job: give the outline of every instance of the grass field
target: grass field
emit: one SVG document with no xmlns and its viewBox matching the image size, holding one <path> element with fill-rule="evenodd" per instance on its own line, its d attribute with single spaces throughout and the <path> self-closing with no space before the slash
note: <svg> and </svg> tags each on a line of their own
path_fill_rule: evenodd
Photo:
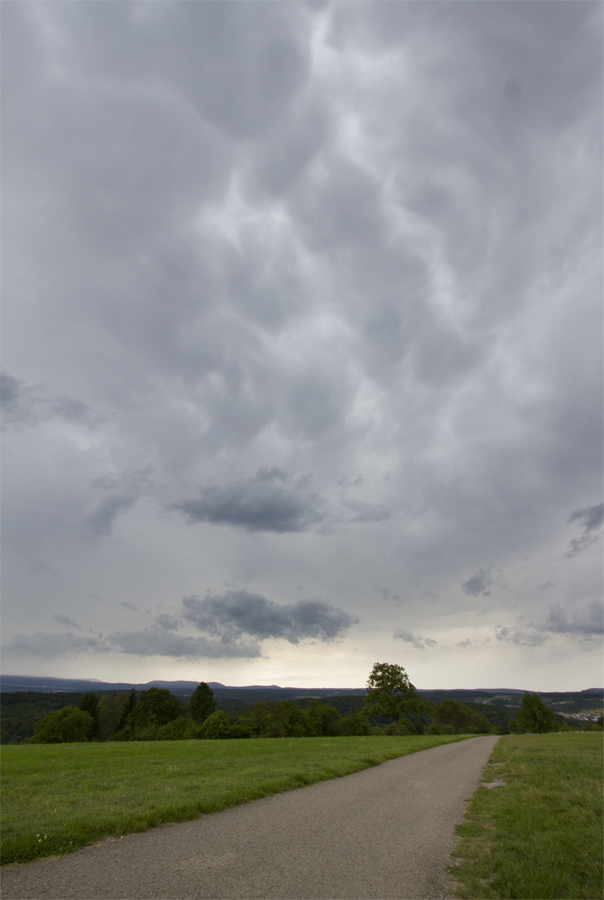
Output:
<svg viewBox="0 0 604 900">
<path fill-rule="evenodd" d="M 354 772 L 406 754 L 460 739 L 448 736 L 366 737 L 144 742 L 4 746 L 2 752 L 2 863 L 23 862 L 42 856 L 61 854 L 109 836 L 147 829 L 164 823 L 181 821 L 270 795 Z"/>
<path fill-rule="evenodd" d="M 562 898 L 573 900 L 599 900 L 603 892 L 602 773 L 602 732 L 579 734 L 511 735 L 502 737 L 496 746 L 484 776 L 485 781 L 503 780 L 506 785 L 477 791 L 468 807 L 463 824 L 457 828 L 461 840 L 454 854 L 459 863 L 449 869 L 457 885 L 456 896 L 465 900 L 481 900 L 485 898 L 515 898 L 519 900 L 551 900 Z"/>
</svg>

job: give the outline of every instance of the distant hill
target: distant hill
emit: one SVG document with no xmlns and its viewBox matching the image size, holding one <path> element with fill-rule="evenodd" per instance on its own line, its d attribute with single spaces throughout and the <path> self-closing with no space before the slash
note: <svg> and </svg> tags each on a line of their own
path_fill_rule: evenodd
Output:
<svg viewBox="0 0 604 900">
<path fill-rule="evenodd" d="M 0 675 L 0 692 L 15 692 L 20 691 L 80 693 L 88 691 L 103 692 L 113 691 L 146 690 L 152 687 L 164 688 L 179 696 L 191 696 L 199 681 L 173 681 L 153 680 L 146 683 L 110 683 L 92 679 L 69 679 L 53 677 Z M 291 698 L 357 695 L 365 695 L 365 688 L 318 688 L 282 687 L 275 685 L 228 686 L 217 682 L 207 682 L 213 692 L 220 692 L 222 696 L 245 700 L 256 699 L 287 699 Z M 502 698 L 516 696 L 516 703 L 525 690 L 505 688 L 491 689 L 480 688 L 472 690 L 447 688 L 449 689 L 418 689 L 422 695 L 435 700 L 442 695 L 451 698 L 489 702 L 489 698 Z M 604 689 L 591 688 L 580 692 L 572 692 L 574 696 L 590 695 L 602 698 Z M 541 697 L 563 697 L 562 693 L 537 691 Z"/>
</svg>

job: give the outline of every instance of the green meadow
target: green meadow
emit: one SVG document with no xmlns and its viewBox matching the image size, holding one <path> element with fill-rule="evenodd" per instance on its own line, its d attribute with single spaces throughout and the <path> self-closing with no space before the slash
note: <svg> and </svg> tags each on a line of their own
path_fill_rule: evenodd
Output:
<svg viewBox="0 0 604 900">
<path fill-rule="evenodd" d="M 458 863 L 449 869 L 456 883 L 456 896 L 462 900 L 481 900 L 485 898 L 512 898 L 518 900 L 554 900 L 561 897 L 570 900 L 597 900 L 603 893 L 602 769 L 603 761 L 602 731 L 595 733 L 532 734 L 504 736 L 498 742 L 483 775 L 484 782 L 503 781 L 505 785 L 479 789 L 472 798 L 462 825 L 457 828 L 461 839 L 454 855 Z"/>
<path fill-rule="evenodd" d="M 2 749 L 2 863 L 25 862 L 40 856 L 63 854 L 92 842 L 173 822 L 178 822 L 316 782 L 350 774 L 394 758 L 464 738 L 432 735 L 392 737 L 377 736 L 242 740 L 210 740 L 10 745 Z"/>
</svg>

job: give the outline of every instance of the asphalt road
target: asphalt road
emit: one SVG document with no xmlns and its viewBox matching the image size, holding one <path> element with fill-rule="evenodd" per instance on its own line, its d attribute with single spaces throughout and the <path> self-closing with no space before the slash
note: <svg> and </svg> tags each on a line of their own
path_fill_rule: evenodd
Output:
<svg viewBox="0 0 604 900">
<path fill-rule="evenodd" d="M 400 898 L 407 900 L 441 900 L 449 895 L 445 868 L 456 842 L 454 826 L 462 820 L 468 799 L 478 787 L 483 769 L 498 738 L 487 735 L 422 751 L 340 779 L 324 782 L 180 824 L 163 827 L 89 847 L 60 858 L 53 858 L 2 868 L 2 899 L 49 898 L 53 900 L 169 900 L 205 900 L 248 900 L 360 900 Z"/>
</svg>

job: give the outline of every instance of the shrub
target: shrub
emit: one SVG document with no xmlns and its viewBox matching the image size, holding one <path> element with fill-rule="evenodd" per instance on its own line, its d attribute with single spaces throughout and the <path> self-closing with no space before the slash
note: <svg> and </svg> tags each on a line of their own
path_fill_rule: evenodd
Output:
<svg viewBox="0 0 604 900">
<path fill-rule="evenodd" d="M 225 712 L 221 710 L 217 710 L 207 718 L 201 727 L 200 736 L 205 739 L 218 739 L 230 737 L 231 729 L 229 720 Z"/>
</svg>

